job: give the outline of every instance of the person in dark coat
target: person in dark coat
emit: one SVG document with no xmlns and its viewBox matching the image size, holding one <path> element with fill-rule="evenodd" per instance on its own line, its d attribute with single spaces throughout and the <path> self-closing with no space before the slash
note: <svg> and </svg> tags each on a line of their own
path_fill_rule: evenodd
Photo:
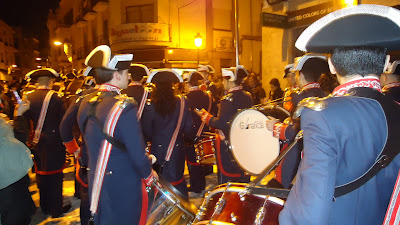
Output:
<svg viewBox="0 0 400 225">
<path fill-rule="evenodd" d="M 326 60 L 326 56 L 311 54 L 306 54 L 306 55 L 296 58 L 296 62 L 292 71 L 292 72 L 296 73 L 296 82 L 301 91 L 297 92 L 293 92 L 290 97 L 291 99 L 292 105 L 297 106 L 300 101 L 309 97 L 326 97 L 327 95 L 322 89 L 317 81 L 318 81 L 321 75 L 329 72 L 328 64 Z M 296 174 L 300 162 L 302 146 L 302 142 L 300 140 L 285 157 L 277 168 L 276 171 L 276 178 L 285 188 L 289 188 Z M 288 145 L 292 143 L 296 135 L 300 130 L 300 120 L 298 119 L 288 122 L 283 121 L 279 122 L 273 117 L 268 117 L 271 119 L 267 121 L 267 128 L 272 131 L 274 136 L 282 141 L 286 141 Z M 286 148 L 282 148 L 283 151 Z M 291 114 L 293 114 L 292 110 Z"/>
<path fill-rule="evenodd" d="M 127 88 L 129 81 L 128 69 L 133 57 L 133 54 L 111 55 L 111 49 L 104 44 L 95 48 L 86 59 L 85 64 L 96 69 L 96 78 L 101 85 L 97 91 L 82 99 L 78 114 L 78 124 L 88 151 L 88 177 L 90 201 L 90 209 L 95 224 L 117 224 L 126 225 L 134 224 L 145 225 L 148 201 L 146 186 L 150 186 L 156 173 L 152 171 L 150 161 L 145 152 L 145 147 L 136 116 L 137 106 L 132 98 L 121 96 L 120 90 Z"/>
<path fill-rule="evenodd" d="M 215 111 L 211 108 L 216 108 L 215 104 L 213 103 L 213 99 L 210 92 L 205 92 L 199 89 L 199 85 L 204 81 L 204 77 L 198 72 L 195 71 L 188 74 L 188 92 L 186 96 L 188 100 L 189 108 L 191 112 L 194 127 L 194 131 L 196 131 L 196 137 L 197 141 L 201 140 L 201 135 L 203 131 L 209 131 L 209 127 L 204 124 L 196 114 L 194 110 L 203 108 L 208 109 L 210 108 L 210 111 Z M 196 193 L 200 193 L 204 190 L 206 185 L 206 181 L 205 177 L 206 173 L 205 169 L 206 165 L 202 165 L 195 160 L 197 156 L 193 142 L 189 142 L 185 147 L 186 155 L 187 156 L 186 161 L 187 161 L 190 178 L 190 185 L 191 191 Z"/>
<path fill-rule="evenodd" d="M 88 224 L 90 217 L 89 203 L 88 186 L 87 170 L 88 166 L 88 154 L 86 144 L 82 141 L 79 145 L 77 141 L 78 137 L 74 135 L 74 127 L 78 127 L 77 120 L 77 116 L 79 108 L 83 99 L 98 90 L 99 85 L 102 85 L 101 81 L 97 80 L 96 82 L 98 85 L 94 88 L 85 90 L 79 93 L 74 99 L 71 104 L 68 108 L 60 124 L 59 128 L 61 137 L 66 148 L 69 153 L 73 153 L 75 156 L 76 163 L 75 184 L 76 182 L 75 188 L 80 189 L 74 191 L 79 194 L 81 200 L 80 203 L 80 214 L 81 224 Z M 95 76 L 95 69 L 88 67 L 84 71 L 84 76 Z"/>
<path fill-rule="evenodd" d="M 188 192 L 184 176 L 185 159 L 184 138 L 193 138 L 193 130 L 192 115 L 189 109 L 188 100 L 183 96 L 179 95 L 175 95 L 173 88 L 174 83 L 184 82 L 182 78 L 179 74 L 172 70 L 166 69 L 162 69 L 152 72 L 146 83 L 152 83 L 156 86 L 151 94 L 151 100 L 144 109 L 142 120 L 142 127 L 144 136 L 146 141 L 151 143 L 151 153 L 158 159 L 153 166 L 157 173 L 169 182 L 184 196 L 188 197 Z"/>
<path fill-rule="evenodd" d="M 262 88 L 261 83 L 260 83 L 255 75 L 250 75 L 248 78 L 248 83 L 251 90 L 252 98 L 253 96 L 254 105 L 257 105 L 263 103 L 266 96 L 265 90 Z"/>
<path fill-rule="evenodd" d="M 400 65 L 400 60 L 395 60 L 391 65 L 386 72 L 382 74 L 380 78 L 380 82 L 382 87 L 382 92 L 386 95 L 392 97 L 395 101 L 400 103 L 400 68 L 399 63 Z"/>
<path fill-rule="evenodd" d="M 229 126 L 228 122 L 231 121 L 239 109 L 245 109 L 253 106 L 253 101 L 250 93 L 243 91 L 241 84 L 243 80 L 248 74 L 246 70 L 243 66 L 240 65 L 235 68 L 223 69 L 222 74 L 224 78 L 224 87 L 229 93 L 223 97 L 221 101 L 221 105 L 217 116 L 215 117 L 204 108 L 197 112 L 197 113 L 206 124 L 214 128 L 218 129 L 218 134 L 216 138 L 216 155 L 218 171 L 219 175 L 218 182 L 220 184 L 228 182 L 249 182 L 250 177 L 246 175 L 242 169 L 235 160 L 228 146 L 224 140 L 229 140 Z"/>
<path fill-rule="evenodd" d="M 6 114 L 8 118 L 11 119 L 13 118 L 13 107 L 10 105 L 12 104 L 11 100 L 5 93 L 5 88 L 0 83 L 0 113 Z"/>
<path fill-rule="evenodd" d="M 272 78 L 269 84 L 271 89 L 269 93 L 269 97 L 268 100 L 271 101 L 278 101 L 284 97 L 284 93 L 280 86 L 279 80 L 275 78 Z"/>
<path fill-rule="evenodd" d="M 49 214 L 53 217 L 60 217 L 64 212 L 68 211 L 71 205 L 63 206 L 62 188 L 63 186 L 63 170 L 66 166 L 66 151 L 61 139 L 58 127 L 65 112 L 65 104 L 61 98 L 54 93 L 51 89 L 55 77 L 59 74 L 51 68 L 33 70 L 27 74 L 32 79 L 37 79 L 39 86 L 33 91 L 29 93 L 27 98 L 31 102 L 30 109 L 22 115 L 28 124 L 31 120 L 35 132 L 33 140 L 29 141 L 34 158 L 36 175 L 40 196 L 40 205 L 44 214 Z"/>
<path fill-rule="evenodd" d="M 304 145 L 302 157 L 295 182 L 279 216 L 279 224 L 335 225 L 350 224 L 383 224 L 385 215 L 400 166 L 399 143 L 400 106 L 390 98 L 381 93 L 379 77 L 386 68 L 390 58 L 386 52 L 398 51 L 400 46 L 400 27 L 398 21 L 400 11 L 391 7 L 379 5 L 358 5 L 334 11 L 311 24 L 299 37 L 296 42 L 296 47 L 301 51 L 331 54 L 328 60 L 330 71 L 337 76 L 340 86 L 336 87 L 330 98 L 310 98 L 302 102 L 295 115 L 301 115 L 301 128 L 304 134 L 303 141 Z M 358 181 L 363 181 L 352 188 L 347 185 Z M 364 175 L 374 172 L 364 180 Z"/>
</svg>

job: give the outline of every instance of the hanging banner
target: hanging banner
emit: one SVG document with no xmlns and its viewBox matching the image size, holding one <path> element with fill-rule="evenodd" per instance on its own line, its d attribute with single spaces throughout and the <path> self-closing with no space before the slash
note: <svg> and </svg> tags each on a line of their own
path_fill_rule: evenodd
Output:
<svg viewBox="0 0 400 225">
<path fill-rule="evenodd" d="M 111 39 L 112 43 L 124 42 L 137 41 L 162 41 L 169 42 L 169 24 L 149 23 L 130 23 L 128 24 L 121 24 L 111 29 Z"/>
</svg>

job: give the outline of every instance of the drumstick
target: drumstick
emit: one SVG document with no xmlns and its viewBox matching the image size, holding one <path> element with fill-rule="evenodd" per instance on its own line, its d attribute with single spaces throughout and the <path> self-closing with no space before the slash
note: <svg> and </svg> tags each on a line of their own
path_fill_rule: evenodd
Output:
<svg viewBox="0 0 400 225">
<path fill-rule="evenodd" d="M 216 133 L 208 132 L 203 132 L 204 135 L 215 136 L 216 136 Z"/>
</svg>

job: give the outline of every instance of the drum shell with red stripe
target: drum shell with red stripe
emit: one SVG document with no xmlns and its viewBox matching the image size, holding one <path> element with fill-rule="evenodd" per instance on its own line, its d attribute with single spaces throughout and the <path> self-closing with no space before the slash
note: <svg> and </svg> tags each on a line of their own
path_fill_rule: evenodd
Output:
<svg viewBox="0 0 400 225">
<path fill-rule="evenodd" d="M 207 194 L 193 224 L 196 225 L 209 224 L 210 221 L 231 224 L 254 225 L 275 225 L 279 224 L 278 219 L 279 214 L 283 207 L 284 201 L 274 197 L 263 195 L 254 195 L 247 193 L 246 184 L 238 183 L 227 183 L 218 186 Z"/>
</svg>

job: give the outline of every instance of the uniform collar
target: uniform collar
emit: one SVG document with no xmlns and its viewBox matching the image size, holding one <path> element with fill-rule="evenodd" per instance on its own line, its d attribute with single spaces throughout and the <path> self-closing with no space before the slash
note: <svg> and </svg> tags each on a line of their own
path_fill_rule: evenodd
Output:
<svg viewBox="0 0 400 225">
<path fill-rule="evenodd" d="M 313 83 L 309 83 L 304 86 L 303 87 L 301 90 L 302 91 L 313 88 L 321 88 L 319 83 L 317 82 L 311 82 Z"/>
<path fill-rule="evenodd" d="M 142 86 L 141 82 L 136 81 L 132 81 L 129 85 L 130 86 Z"/>
<path fill-rule="evenodd" d="M 193 86 L 189 88 L 188 91 L 190 92 L 202 90 L 198 87 L 200 86 Z"/>
<path fill-rule="evenodd" d="M 366 87 L 375 89 L 379 91 L 379 92 L 383 91 L 381 89 L 380 82 L 379 78 L 372 76 L 365 76 L 367 77 L 358 78 L 351 80 L 335 88 L 332 94 L 337 96 L 341 96 L 347 93 L 350 89 L 358 87 Z"/>
<path fill-rule="evenodd" d="M 121 92 L 120 88 L 117 87 L 113 85 L 109 84 L 102 84 L 101 86 L 100 84 L 99 91 L 114 92 L 118 92 L 116 93 L 121 94 Z"/>
<path fill-rule="evenodd" d="M 228 94 L 229 93 L 236 91 L 241 90 L 244 88 L 241 86 L 237 86 L 235 87 L 234 87 L 228 90 Z"/>
<path fill-rule="evenodd" d="M 50 90 L 52 89 L 48 86 L 44 85 L 41 85 L 36 88 L 38 90 Z"/>
<path fill-rule="evenodd" d="M 399 87 L 400 86 L 400 82 L 395 82 L 387 84 L 382 88 L 382 91 L 386 91 L 391 88 L 395 87 Z"/>
</svg>

